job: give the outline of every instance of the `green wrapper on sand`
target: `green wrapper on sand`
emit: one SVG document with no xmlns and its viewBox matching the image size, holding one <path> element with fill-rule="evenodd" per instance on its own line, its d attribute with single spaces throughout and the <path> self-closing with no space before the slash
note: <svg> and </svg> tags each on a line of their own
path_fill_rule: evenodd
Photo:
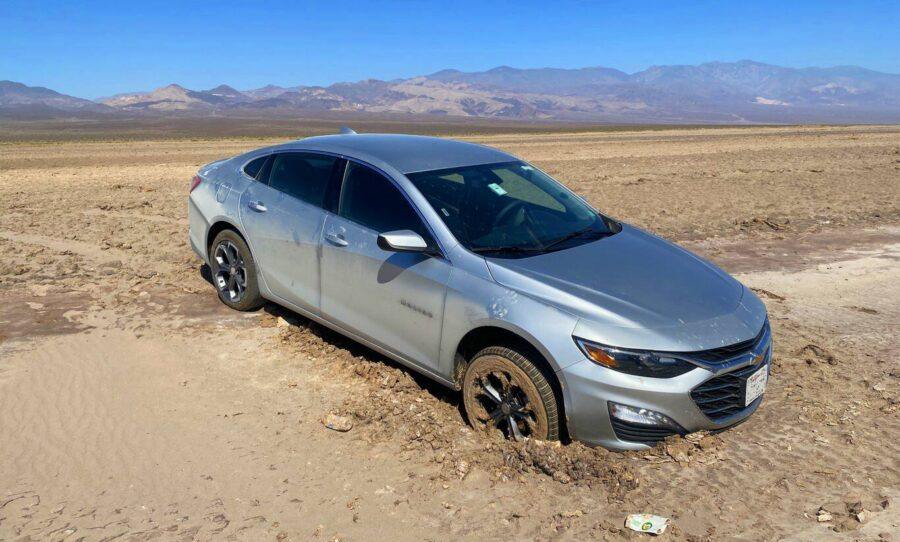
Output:
<svg viewBox="0 0 900 542">
<path fill-rule="evenodd" d="M 657 535 L 663 533 L 671 521 L 667 518 L 650 514 L 629 514 L 626 519 L 625 526 L 633 530 L 640 532 L 644 532 Z"/>
</svg>

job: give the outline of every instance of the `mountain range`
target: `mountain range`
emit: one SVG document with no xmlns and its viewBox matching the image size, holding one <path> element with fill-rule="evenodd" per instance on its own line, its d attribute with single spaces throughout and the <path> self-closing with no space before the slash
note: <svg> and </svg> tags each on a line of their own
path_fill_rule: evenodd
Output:
<svg viewBox="0 0 900 542">
<path fill-rule="evenodd" d="M 0 117 L 24 118 L 168 115 L 291 117 L 331 113 L 396 114 L 429 116 L 480 117 L 541 121 L 640 123 L 807 123 L 900 122 L 900 76 L 852 66 L 824 68 L 787 68 L 747 60 L 736 62 L 714 62 L 697 65 L 656 66 L 631 74 L 607 67 L 519 69 L 503 66 L 480 72 L 464 72 L 450 69 L 423 76 L 387 81 L 373 79 L 327 86 L 266 87 L 241 91 L 224 84 L 208 90 L 192 90 L 173 84 L 150 91 L 121 94 L 93 101 L 60 94 L 52 90 L 8 81 L 0 81 Z"/>
</svg>

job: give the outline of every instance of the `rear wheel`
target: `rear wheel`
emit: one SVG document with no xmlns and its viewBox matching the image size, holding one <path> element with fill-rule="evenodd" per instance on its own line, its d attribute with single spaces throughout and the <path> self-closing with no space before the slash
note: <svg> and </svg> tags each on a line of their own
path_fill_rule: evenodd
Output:
<svg viewBox="0 0 900 542">
<path fill-rule="evenodd" d="M 477 430 L 502 432 L 506 437 L 516 440 L 527 438 L 542 440 L 559 440 L 558 403 L 549 381 L 533 362 L 518 352 L 504 347 L 490 347 L 484 349 L 474 356 L 467 368 L 463 380 L 463 401 L 469 423 Z"/>
<path fill-rule="evenodd" d="M 209 257 L 211 275 L 219 296 L 223 303 L 234 309 L 242 311 L 249 311 L 259 308 L 264 302 L 259 293 L 255 263 L 246 242 L 234 230 L 224 230 L 218 234 L 211 245 Z"/>
</svg>

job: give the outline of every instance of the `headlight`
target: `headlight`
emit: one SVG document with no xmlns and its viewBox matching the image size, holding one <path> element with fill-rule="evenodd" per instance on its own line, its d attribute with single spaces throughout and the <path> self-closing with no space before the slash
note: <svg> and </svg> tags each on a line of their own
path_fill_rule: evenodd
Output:
<svg viewBox="0 0 900 542">
<path fill-rule="evenodd" d="M 679 434 L 685 434 L 686 432 L 678 423 L 666 416 L 658 412 L 642 408 L 620 404 L 610 401 L 608 404 L 608 409 L 611 417 L 618 419 L 627 423 L 640 425 L 651 426 L 667 427 Z"/>
<path fill-rule="evenodd" d="M 575 341 L 586 356 L 593 362 L 610 369 L 633 375 L 660 378 L 668 378 L 678 376 L 695 368 L 696 366 L 688 362 L 663 353 L 646 351 L 626 350 L 611 347 L 588 341 L 575 337 Z"/>
</svg>

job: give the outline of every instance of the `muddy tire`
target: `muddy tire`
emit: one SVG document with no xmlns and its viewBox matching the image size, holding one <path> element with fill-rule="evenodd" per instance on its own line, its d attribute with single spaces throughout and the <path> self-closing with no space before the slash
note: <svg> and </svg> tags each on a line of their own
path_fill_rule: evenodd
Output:
<svg viewBox="0 0 900 542">
<path fill-rule="evenodd" d="M 551 385 L 544 373 L 528 358 L 516 351 L 505 347 L 488 347 L 477 353 L 470 362 L 463 377 L 463 399 L 466 415 L 473 428 L 482 431 L 500 431 L 508 438 L 519 440 L 526 437 L 541 440 L 558 440 L 560 436 L 558 402 Z"/>
<path fill-rule="evenodd" d="M 211 244 L 209 256 L 211 276 L 221 301 L 233 309 L 241 311 L 249 311 L 257 309 L 264 304 L 264 299 L 260 296 L 255 263 L 246 242 L 238 233 L 232 230 L 224 230 L 217 235 Z"/>
</svg>

